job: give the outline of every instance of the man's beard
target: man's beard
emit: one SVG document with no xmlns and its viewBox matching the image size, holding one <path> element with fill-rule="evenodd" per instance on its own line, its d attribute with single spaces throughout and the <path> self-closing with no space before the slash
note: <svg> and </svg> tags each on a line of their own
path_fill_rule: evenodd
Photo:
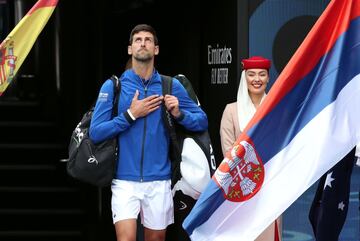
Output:
<svg viewBox="0 0 360 241">
<path fill-rule="evenodd" d="M 151 61 L 153 57 L 154 56 L 150 56 L 152 55 L 148 53 L 146 54 L 135 54 L 134 57 L 135 60 L 143 63 L 147 63 Z"/>
</svg>

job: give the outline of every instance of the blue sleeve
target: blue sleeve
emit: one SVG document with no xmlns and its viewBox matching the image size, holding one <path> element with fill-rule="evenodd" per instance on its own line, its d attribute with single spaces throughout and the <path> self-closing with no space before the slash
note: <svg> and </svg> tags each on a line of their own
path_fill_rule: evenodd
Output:
<svg viewBox="0 0 360 241">
<path fill-rule="evenodd" d="M 112 119 L 113 102 L 114 96 L 113 86 L 113 82 L 109 79 L 103 85 L 100 90 L 91 121 L 89 134 L 90 138 L 94 143 L 98 143 L 116 136 L 121 132 L 127 129 L 131 124 L 126 116 L 127 113 L 120 113 Z"/>
<path fill-rule="evenodd" d="M 177 120 L 178 123 L 184 126 L 187 130 L 194 131 L 205 131 L 208 127 L 208 120 L 206 115 L 199 105 L 192 100 L 189 96 L 186 90 L 182 84 L 178 80 L 174 78 L 173 81 L 172 95 L 176 96 L 179 101 L 179 108 L 181 112 L 181 116 Z"/>
</svg>

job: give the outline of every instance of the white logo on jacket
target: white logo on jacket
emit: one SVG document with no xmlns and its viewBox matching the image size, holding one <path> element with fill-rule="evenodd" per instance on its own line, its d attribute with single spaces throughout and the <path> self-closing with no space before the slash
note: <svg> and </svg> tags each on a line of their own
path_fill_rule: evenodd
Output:
<svg viewBox="0 0 360 241">
<path fill-rule="evenodd" d="M 98 97 L 98 101 L 101 102 L 106 102 L 108 99 L 109 94 L 108 93 L 100 92 Z"/>
</svg>

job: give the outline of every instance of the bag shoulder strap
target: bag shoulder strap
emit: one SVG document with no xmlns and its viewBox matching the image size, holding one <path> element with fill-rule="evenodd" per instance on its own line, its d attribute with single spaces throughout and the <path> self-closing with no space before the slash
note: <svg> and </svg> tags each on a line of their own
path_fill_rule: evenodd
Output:
<svg viewBox="0 0 360 241">
<path fill-rule="evenodd" d="M 162 92 L 164 96 L 167 94 L 172 94 L 172 86 L 173 78 L 169 76 L 163 75 L 161 75 L 162 83 Z"/>
<path fill-rule="evenodd" d="M 166 109 L 165 105 L 163 103 L 162 108 L 162 117 L 164 121 L 165 125 L 168 130 L 169 131 L 171 140 L 176 140 L 176 136 L 173 119 L 171 115 Z M 172 92 L 172 84 L 173 80 L 172 77 L 164 75 L 161 75 L 162 93 L 164 97 L 167 94 L 171 94 Z"/>
<path fill-rule="evenodd" d="M 114 87 L 113 91 L 114 95 L 113 105 L 115 108 L 113 108 L 112 114 L 113 118 L 115 116 L 117 116 L 118 112 L 118 108 L 116 108 L 118 106 L 119 98 L 121 90 L 121 84 L 120 80 L 116 75 L 112 75 L 110 79 L 112 80 Z"/>
<path fill-rule="evenodd" d="M 171 160 L 173 163 L 177 161 L 176 165 L 180 164 L 180 159 L 179 159 L 181 155 L 180 147 L 178 141 L 176 132 L 175 125 L 173 118 L 169 112 L 166 109 L 165 105 L 163 103 L 162 108 L 162 116 L 165 126 L 168 131 L 170 138 L 170 142 L 172 146 L 176 156 L 178 160 Z M 171 94 L 172 92 L 172 85 L 173 81 L 172 77 L 163 75 L 161 75 L 162 83 L 162 92 L 164 97 L 167 94 Z"/>
</svg>

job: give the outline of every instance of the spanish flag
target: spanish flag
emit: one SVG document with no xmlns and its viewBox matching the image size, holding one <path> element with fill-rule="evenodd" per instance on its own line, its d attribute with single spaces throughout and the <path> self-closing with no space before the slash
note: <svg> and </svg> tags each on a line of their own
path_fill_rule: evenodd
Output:
<svg viewBox="0 0 360 241">
<path fill-rule="evenodd" d="M 39 0 L 21 20 L 6 38 L 0 45 L 0 96 L 2 95 L 16 74 L 25 59 L 48 20 L 52 14 L 57 4 L 58 0 Z"/>
</svg>

